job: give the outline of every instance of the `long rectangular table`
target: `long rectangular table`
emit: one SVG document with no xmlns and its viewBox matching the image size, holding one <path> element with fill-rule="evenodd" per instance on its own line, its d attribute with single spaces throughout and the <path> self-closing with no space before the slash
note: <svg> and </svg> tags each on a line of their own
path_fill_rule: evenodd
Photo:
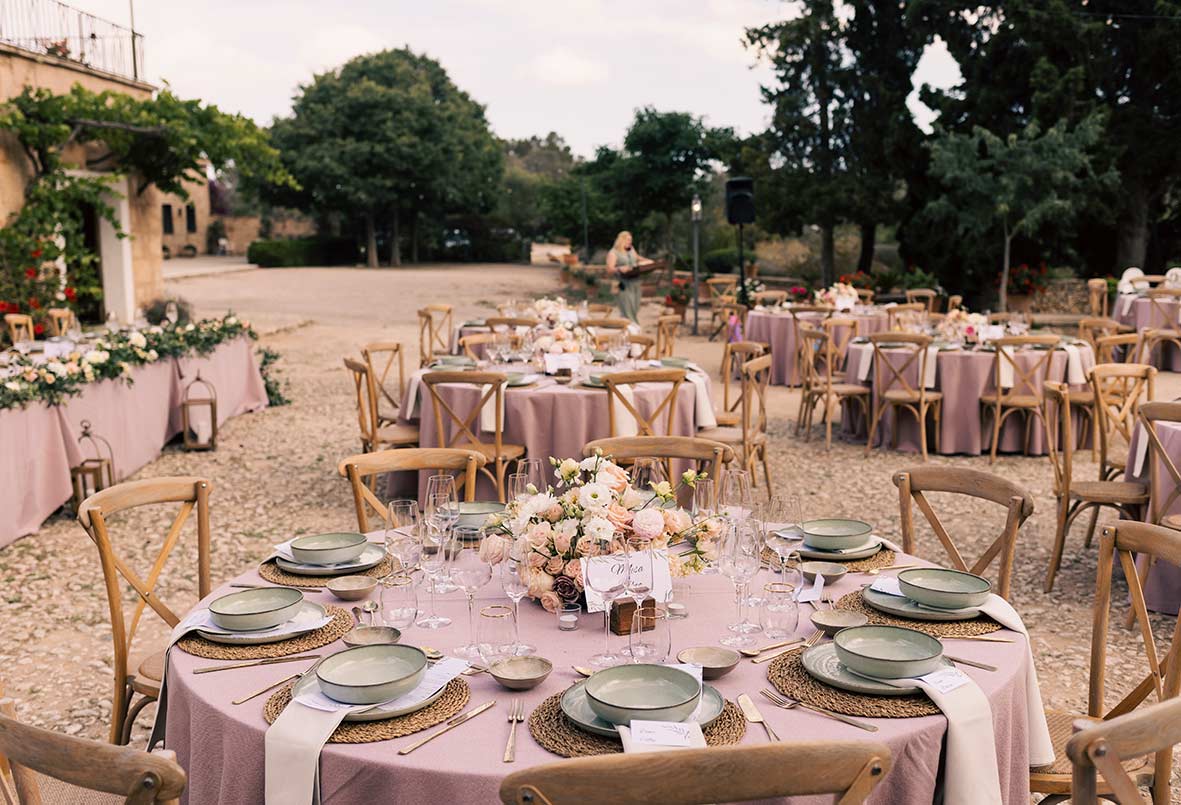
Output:
<svg viewBox="0 0 1181 805">
<path fill-rule="evenodd" d="M 72 495 L 70 469 L 86 457 L 78 441 L 84 421 L 111 444 L 118 481 L 155 459 L 168 441 L 181 431 L 181 401 L 186 387 L 198 373 L 216 388 L 219 425 L 233 416 L 267 407 L 266 391 L 250 339 L 243 337 L 220 345 L 208 355 L 164 360 L 134 368 L 130 384 L 121 380 L 105 380 L 86 385 L 80 394 L 51 407 L 37 402 L 22 409 L 0 411 L 0 548 L 35 530 Z"/>
</svg>

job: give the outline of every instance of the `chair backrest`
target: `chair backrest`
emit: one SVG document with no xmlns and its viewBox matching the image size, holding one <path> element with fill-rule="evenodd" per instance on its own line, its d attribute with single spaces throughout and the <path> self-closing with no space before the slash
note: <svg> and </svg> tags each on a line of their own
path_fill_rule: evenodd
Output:
<svg viewBox="0 0 1181 805">
<path fill-rule="evenodd" d="M 1097 338 L 1116 335 L 1120 332 L 1121 324 L 1113 319 L 1102 317 L 1087 317 L 1080 319 L 1078 326 L 1078 337 L 1085 340 L 1098 350 Z"/>
<path fill-rule="evenodd" d="M 1141 336 L 1136 333 L 1123 334 L 1106 336 L 1099 336 L 1095 339 L 1096 363 L 1117 363 L 1116 351 L 1122 349 L 1122 363 L 1139 363 L 1142 352 Z"/>
<path fill-rule="evenodd" d="M 859 301 L 863 304 L 867 305 L 872 304 L 875 294 L 873 290 L 865 288 L 857 288 L 856 290 L 858 295 Z"/>
<path fill-rule="evenodd" d="M 660 316 L 657 322 L 656 339 L 656 358 L 671 357 L 674 353 L 678 329 L 681 323 L 681 317 L 676 315 Z"/>
<path fill-rule="evenodd" d="M 362 347 L 362 356 L 379 393 L 391 406 L 392 410 L 397 410 L 400 406 L 402 397 L 405 392 L 405 372 L 403 348 L 399 342 L 371 342 Z M 389 375 L 397 361 L 397 389 L 391 387 L 392 380 Z"/>
<path fill-rule="evenodd" d="M 37 774 L 61 781 L 81 789 L 123 797 L 126 805 L 175 805 L 187 784 L 186 772 L 176 763 L 175 752 L 164 750 L 150 753 L 126 746 L 119 746 L 62 734 L 22 723 L 16 717 L 14 700 L 3 698 L 0 702 L 0 760 L 6 760 L 11 770 L 13 791 L 9 789 L 9 782 L 0 774 L 0 800 L 16 805 L 39 805 L 43 802 Z"/>
<path fill-rule="evenodd" d="M 20 341 L 34 341 L 35 334 L 32 316 L 26 314 L 10 313 L 5 315 L 4 319 L 7 326 L 10 340 L 14 344 Z"/>
<path fill-rule="evenodd" d="M 757 292 L 750 297 L 753 304 L 772 305 L 782 305 L 787 301 L 788 292 L 784 290 L 766 290 Z"/>
<path fill-rule="evenodd" d="M 71 329 L 71 325 L 75 322 L 75 317 L 73 311 L 68 308 L 51 308 L 46 311 L 50 318 L 50 322 L 52 330 L 54 336 L 64 336 Z"/>
<path fill-rule="evenodd" d="M 918 302 L 924 305 L 928 312 L 935 312 L 935 308 L 938 295 L 935 289 L 923 288 L 905 290 L 906 299 L 908 303 L 913 303 Z"/>
<path fill-rule="evenodd" d="M 518 771 L 502 780 L 499 799 L 506 805 L 648 805 L 657 801 L 664 805 L 699 805 L 705 803 L 750 801 L 795 796 L 835 794 L 838 805 L 863 803 L 892 767 L 891 751 L 883 744 L 865 741 L 832 741 L 689 749 L 658 754 L 612 754 L 561 761 Z"/>
<path fill-rule="evenodd" d="M 1114 459 L 1120 446 L 1125 451 L 1130 444 L 1140 403 L 1154 399 L 1156 368 L 1141 364 L 1098 364 L 1090 369 L 1090 380 L 1094 395 L 1099 442 L 1100 480 L 1121 469 Z"/>
<path fill-rule="evenodd" d="M 96 492 L 79 505 L 77 520 L 98 548 L 109 606 L 113 640 L 116 701 L 120 700 L 127 673 L 128 659 L 138 626 L 146 608 L 151 608 L 171 629 L 181 620 L 160 598 L 156 591 L 161 575 L 191 513 L 196 510 L 198 598 L 204 598 L 210 592 L 210 520 L 209 499 L 212 483 L 204 478 L 188 476 L 154 478 L 122 483 Z M 138 573 L 116 549 L 107 527 L 107 517 L 129 509 L 178 502 L 179 509 L 163 539 L 146 576 Z M 125 618 L 123 596 L 128 584 L 139 598 L 129 621 Z M 112 743 L 117 741 L 117 720 L 112 721 Z M 137 532 L 136 541 L 141 544 L 142 537 Z"/>
<path fill-rule="evenodd" d="M 996 475 L 968 468 L 923 466 L 902 470 L 892 477 L 899 490 L 903 552 L 915 554 L 915 532 L 912 503 L 918 506 L 950 559 L 954 569 L 982 575 L 999 556 L 998 594 L 1008 600 L 1018 532 L 1035 508 L 1031 493 L 1016 484 Z M 1000 534 L 972 565 L 968 565 L 955 543 L 939 519 L 926 496 L 930 492 L 952 493 L 994 503 L 1007 508 L 1005 523 Z"/>
<path fill-rule="evenodd" d="M 961 294 L 954 294 L 948 297 L 947 312 L 950 312 L 958 309 L 962 306 L 963 298 Z"/>
<path fill-rule="evenodd" d="M 445 470 L 465 473 L 458 486 L 465 488 L 465 500 L 475 501 L 477 471 L 487 462 L 483 453 L 471 450 L 443 448 L 405 448 L 360 454 L 343 459 L 338 466 L 339 474 L 348 479 L 352 488 L 359 532 L 370 531 L 368 512 L 369 507 L 378 515 L 382 522 L 388 523 L 388 509 L 369 487 L 367 480 L 374 476 L 398 471 Z"/>
<path fill-rule="evenodd" d="M 594 440 L 583 447 L 583 456 L 590 457 L 598 451 L 621 464 L 631 464 L 635 459 L 649 457 L 661 459 L 665 466 L 666 474 L 671 481 L 674 477 L 671 467 L 671 460 L 692 461 L 696 471 L 708 473 L 708 477 L 719 481 L 723 466 L 733 461 L 735 457 L 733 450 L 725 444 L 711 440 L 694 437 L 676 436 L 637 436 L 633 437 L 618 437 Z"/>
<path fill-rule="evenodd" d="M 928 393 L 925 382 L 928 355 L 927 350 L 933 339 L 924 334 L 888 332 L 872 334 L 868 337 L 873 349 L 874 388 L 877 394 L 883 394 L 889 390 L 896 389 L 915 395 L 919 401 L 925 401 Z M 908 375 L 913 370 L 917 372 L 917 383 L 912 385 Z"/>
<path fill-rule="evenodd" d="M 527 327 L 531 329 L 540 323 L 536 318 L 526 317 L 518 317 L 498 316 L 496 317 L 486 317 L 485 324 L 491 329 L 496 330 L 499 328 L 508 328 Z"/>
<path fill-rule="evenodd" d="M 461 348 L 464 355 L 474 360 L 479 360 L 482 356 L 477 353 L 475 347 L 489 344 L 495 342 L 500 334 L 492 332 L 482 333 L 474 333 L 460 337 L 458 343 Z M 520 342 L 515 334 L 509 336 L 511 341 Z"/>
<path fill-rule="evenodd" d="M 364 450 L 373 449 L 378 428 L 378 417 L 377 410 L 378 404 L 376 382 L 367 364 L 347 357 L 342 360 L 353 381 L 357 408 L 358 423 Z"/>
<path fill-rule="evenodd" d="M 488 444 L 480 436 L 480 413 L 486 404 L 494 405 L 495 425 L 491 443 L 494 447 L 496 455 L 500 455 L 503 441 L 504 415 L 503 396 L 507 376 L 503 373 L 489 372 L 437 371 L 424 374 L 420 380 L 430 393 L 436 424 L 436 434 L 443 447 L 454 448 L 464 448 L 469 445 Z M 443 398 L 437 387 L 444 384 L 474 386 L 482 390 L 471 408 L 458 411 Z M 445 437 L 449 429 L 453 429 L 449 439 Z"/>
<path fill-rule="evenodd" d="M 721 303 L 715 309 L 722 322 L 722 326 L 727 329 L 727 342 L 737 337 L 736 329 L 740 328 L 744 334 L 748 307 L 735 301 Z"/>
<path fill-rule="evenodd" d="M 588 304 L 588 313 L 595 317 L 608 317 L 613 313 L 614 309 L 612 305 L 597 303 Z"/>
<path fill-rule="evenodd" d="M 1159 771 L 1161 763 L 1170 764 L 1174 746 L 1181 742 L 1181 699 L 1174 698 L 1109 720 L 1098 722 L 1080 719 L 1074 723 L 1075 734 L 1066 744 L 1066 752 L 1072 763 L 1072 784 L 1070 801 L 1074 805 L 1095 805 L 1099 802 L 1098 775 L 1102 775 L 1105 788 L 1112 793 L 1104 793 L 1103 802 L 1111 801 L 1113 795 L 1120 803 L 1139 803 L 1143 801 L 1137 783 L 1130 778 L 1123 766 L 1123 762 L 1151 754 L 1155 754 L 1153 803 L 1169 803 L 1171 798 L 1168 776 Z"/>
<path fill-rule="evenodd" d="M 628 342 L 632 347 L 631 352 L 633 357 L 637 359 L 647 360 L 652 359 L 656 343 L 656 340 L 650 336 L 639 334 L 628 334 Z M 637 352 L 636 347 L 642 348 Z"/>
<path fill-rule="evenodd" d="M 1181 472 L 1161 440 L 1157 422 L 1181 423 L 1181 402 L 1154 401 L 1141 403 L 1137 416 L 1143 428 L 1141 439 L 1148 439 L 1148 457 L 1150 472 L 1149 522 L 1159 523 L 1164 516 L 1171 513 L 1174 504 L 1181 496 Z M 1163 467 L 1167 479 L 1160 474 Z"/>
<path fill-rule="evenodd" d="M 852 339 L 860 335 L 862 320 L 854 317 L 845 317 L 835 316 L 822 321 L 822 327 L 829 337 L 832 361 L 829 372 L 830 380 L 833 374 L 843 372 L 846 366 L 848 349 Z"/>
<path fill-rule="evenodd" d="M 431 304 L 417 311 L 419 326 L 420 368 L 429 364 L 435 354 L 448 352 L 450 336 L 453 324 L 453 310 L 451 305 L 441 304 Z"/>
<path fill-rule="evenodd" d="M 1094 317 L 1106 317 L 1109 315 L 1108 306 L 1109 297 L 1107 280 L 1101 278 L 1094 278 L 1087 281 L 1090 314 Z"/>
<path fill-rule="evenodd" d="M 1075 447 L 1072 412 L 1069 402 L 1069 388 L 1065 383 L 1049 382 L 1044 385 L 1043 408 L 1043 416 L 1047 424 L 1047 455 L 1052 467 L 1055 496 L 1061 501 L 1070 499 L 1070 491 L 1073 480 L 1073 455 Z"/>
<path fill-rule="evenodd" d="M 624 330 L 628 328 L 632 322 L 625 318 L 605 318 L 588 318 L 583 323 L 584 328 L 592 328 L 612 330 Z"/>
<path fill-rule="evenodd" d="M 1178 303 L 1181 299 L 1181 289 L 1155 288 L 1145 294 L 1152 310 L 1151 329 L 1164 332 L 1165 336 L 1174 338 L 1181 337 L 1181 322 L 1178 315 Z"/>
<path fill-rule="evenodd" d="M 742 430 L 744 451 L 749 450 L 756 435 L 767 431 L 766 397 L 771 375 L 772 355 L 766 354 L 744 362 L 741 368 L 742 397 L 740 422 Z"/>
<path fill-rule="evenodd" d="M 709 291 L 709 299 L 732 294 L 737 285 L 737 276 L 733 275 L 723 275 L 709 278 L 705 280 L 704 285 Z"/>
<path fill-rule="evenodd" d="M 742 405 L 741 384 L 738 388 L 738 395 L 731 401 L 731 382 L 735 373 L 734 361 L 737 357 L 739 368 L 746 360 L 763 355 L 767 348 L 759 342 L 747 341 L 728 341 L 724 344 L 721 365 L 721 376 L 723 387 L 723 411 L 730 414 Z"/>
<path fill-rule="evenodd" d="M 893 305 L 887 309 L 887 329 L 892 331 L 898 329 L 907 324 L 919 321 L 924 312 L 930 312 L 922 301 L 903 304 Z"/>
<path fill-rule="evenodd" d="M 1053 348 L 1059 344 L 1060 338 L 1056 335 L 1028 335 L 999 338 L 992 342 L 996 349 L 993 362 L 993 379 L 999 398 L 1002 402 L 1006 396 L 1029 395 L 1040 398 L 1052 366 Z M 1006 389 L 1002 385 L 1002 374 L 1006 366 L 1011 370 L 1012 385 Z M 1025 368 L 1024 362 L 1018 360 L 1018 353 L 1036 356 L 1031 367 Z"/>
<path fill-rule="evenodd" d="M 826 379 L 829 375 L 827 363 L 830 341 L 828 332 L 809 326 L 803 326 L 798 333 L 797 368 L 801 388 L 806 392 L 826 385 Z"/>
<path fill-rule="evenodd" d="M 986 315 L 989 324 L 994 324 L 1007 323 L 1011 321 L 1014 313 L 1008 312 L 991 312 Z"/>
<path fill-rule="evenodd" d="M 660 368 L 617 372 L 604 375 L 603 381 L 608 393 L 607 399 L 609 423 L 609 431 L 613 436 L 618 433 L 616 408 L 618 403 L 628 415 L 635 417 L 638 435 L 652 436 L 672 434 L 677 401 L 680 388 L 685 379 L 685 370 L 681 368 Z M 646 417 L 640 414 L 634 400 L 620 392 L 622 387 L 633 387 L 642 383 L 671 383 L 670 389 L 659 405 Z M 657 431 L 656 425 L 663 413 L 665 421 L 662 434 Z"/>
</svg>

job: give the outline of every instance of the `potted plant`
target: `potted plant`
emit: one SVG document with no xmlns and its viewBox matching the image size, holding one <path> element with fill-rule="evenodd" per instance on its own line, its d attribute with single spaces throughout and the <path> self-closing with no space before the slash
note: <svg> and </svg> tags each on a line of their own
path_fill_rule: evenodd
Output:
<svg viewBox="0 0 1181 805">
<path fill-rule="evenodd" d="M 1043 263 L 1035 268 L 1023 263 L 1011 268 L 1007 288 L 1007 306 L 1010 311 L 1029 312 L 1034 295 L 1044 291 L 1046 284 L 1047 266 Z"/>
<path fill-rule="evenodd" d="M 693 291 L 691 280 L 687 278 L 674 277 L 669 284 L 663 290 L 665 294 L 665 305 L 673 309 L 675 313 L 683 317 L 685 312 L 692 301 Z"/>
</svg>

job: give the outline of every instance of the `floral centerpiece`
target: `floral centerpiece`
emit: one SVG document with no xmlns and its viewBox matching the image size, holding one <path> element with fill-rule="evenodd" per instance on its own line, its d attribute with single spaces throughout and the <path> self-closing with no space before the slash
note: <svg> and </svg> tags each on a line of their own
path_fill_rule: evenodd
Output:
<svg viewBox="0 0 1181 805">
<path fill-rule="evenodd" d="M 535 338 L 534 347 L 544 353 L 559 354 L 580 352 L 586 335 L 584 329 L 571 322 L 560 322 L 546 334 Z"/>
<path fill-rule="evenodd" d="M 981 333 L 983 327 L 987 325 L 987 319 L 984 315 L 977 313 L 971 313 L 961 307 L 947 313 L 943 320 L 938 324 L 937 331 L 940 338 L 945 340 L 963 342 L 977 339 Z"/>
<path fill-rule="evenodd" d="M 853 285 L 843 282 L 838 282 L 827 288 L 816 292 L 815 301 L 819 304 L 830 305 L 839 310 L 848 310 L 856 306 L 859 300 L 857 290 Z"/>
<path fill-rule="evenodd" d="M 484 560 L 496 565 L 511 554 L 520 559 L 522 576 L 528 587 L 527 595 L 552 613 L 563 603 L 578 601 L 584 592 L 581 558 L 623 553 L 626 544 L 639 542 L 654 550 L 682 544 L 683 549 L 669 554 L 670 573 L 678 577 L 700 572 L 716 553 L 721 524 L 711 519 L 694 524 L 689 514 L 674 505 L 677 490 L 666 480 L 645 491 L 633 488 L 628 471 L 600 453 L 582 460 L 550 458 L 557 484 L 542 491 L 531 487 L 530 493 L 508 503 L 504 511 L 492 517 L 481 549 Z M 691 470 L 682 475 L 681 484 L 692 486 L 703 476 Z"/>
<path fill-rule="evenodd" d="M 533 304 L 533 311 L 539 321 L 550 326 L 560 323 L 562 311 L 569 309 L 569 305 L 563 297 L 546 297 L 535 300 Z"/>
</svg>

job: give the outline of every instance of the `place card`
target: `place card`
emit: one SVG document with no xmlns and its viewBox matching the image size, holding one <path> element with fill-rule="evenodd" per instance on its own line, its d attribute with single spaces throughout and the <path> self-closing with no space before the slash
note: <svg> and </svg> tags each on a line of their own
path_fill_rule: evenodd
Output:
<svg viewBox="0 0 1181 805">
<path fill-rule="evenodd" d="M 589 578 L 592 572 L 597 576 L 601 573 L 610 572 L 620 584 L 627 585 L 628 569 L 626 563 L 630 557 L 637 572 L 646 572 L 650 560 L 653 579 L 647 596 L 659 603 L 664 603 L 670 598 L 672 589 L 672 580 L 668 562 L 668 553 L 666 549 L 627 554 L 614 554 L 605 556 L 585 557 L 581 559 L 583 579 Z M 589 584 L 584 584 L 584 592 L 587 602 L 587 613 L 604 612 L 605 606 L 601 593 L 593 590 Z"/>
<path fill-rule="evenodd" d="M 954 667 L 944 667 L 918 678 L 933 687 L 941 693 L 949 693 L 971 682 L 968 676 Z"/>
<path fill-rule="evenodd" d="M 545 353 L 543 357 L 544 361 L 545 373 L 548 375 L 554 375 L 561 369 L 567 369 L 573 372 L 578 370 L 581 365 L 581 355 L 578 353 Z"/>
<path fill-rule="evenodd" d="M 638 746 L 689 747 L 700 744 L 704 739 L 700 725 L 697 721 L 687 722 L 675 722 L 634 720 L 630 722 L 631 737 L 631 745 Z M 695 737 L 700 737 L 700 741 L 695 742 Z"/>
<path fill-rule="evenodd" d="M 870 589 L 886 594 L 901 597 L 906 597 L 901 590 L 897 577 L 891 576 L 880 575 L 870 586 Z"/>
<path fill-rule="evenodd" d="M 824 583 L 824 575 L 817 573 L 811 587 L 806 590 L 801 590 L 798 597 L 798 601 L 802 603 L 813 602 L 821 600 Z"/>
</svg>

